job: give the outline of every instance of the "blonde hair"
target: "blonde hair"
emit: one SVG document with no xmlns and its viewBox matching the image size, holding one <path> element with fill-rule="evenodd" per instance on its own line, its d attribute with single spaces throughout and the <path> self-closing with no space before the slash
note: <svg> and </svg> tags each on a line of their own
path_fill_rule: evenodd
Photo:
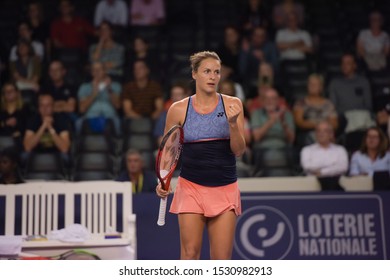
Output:
<svg viewBox="0 0 390 280">
<path fill-rule="evenodd" d="M 191 54 L 189 61 L 190 59 L 191 67 L 193 72 L 197 72 L 201 62 L 206 59 L 208 58 L 212 58 L 215 59 L 221 63 L 221 60 L 217 53 L 210 51 L 204 51 L 196 53 L 192 55 Z"/>
<path fill-rule="evenodd" d="M 8 82 L 4 84 L 1 90 L 1 111 L 3 111 L 7 110 L 8 103 L 6 102 L 5 97 L 5 88 L 9 86 L 12 86 L 18 94 L 17 107 L 18 110 L 22 109 L 23 105 L 23 100 L 19 90 L 18 89 L 15 83 L 11 82 Z"/>
</svg>

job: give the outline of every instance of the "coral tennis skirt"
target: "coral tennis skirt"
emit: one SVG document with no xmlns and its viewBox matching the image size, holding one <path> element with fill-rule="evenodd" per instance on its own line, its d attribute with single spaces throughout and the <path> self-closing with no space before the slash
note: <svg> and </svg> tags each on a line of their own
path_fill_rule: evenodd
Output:
<svg viewBox="0 0 390 280">
<path fill-rule="evenodd" d="M 186 213 L 191 213 L 202 214 L 206 217 L 214 217 L 232 209 L 237 216 L 241 215 L 241 200 L 237 182 L 228 185 L 216 187 L 208 187 L 197 184 L 180 177 L 178 177 L 177 186 L 175 191 L 173 200 L 170 208 L 170 212 L 175 214 Z"/>
</svg>

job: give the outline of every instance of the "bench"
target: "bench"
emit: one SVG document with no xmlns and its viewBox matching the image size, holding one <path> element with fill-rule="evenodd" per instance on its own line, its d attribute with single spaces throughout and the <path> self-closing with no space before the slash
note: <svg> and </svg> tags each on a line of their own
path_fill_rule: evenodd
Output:
<svg viewBox="0 0 390 280">
<path fill-rule="evenodd" d="M 98 181 L 91 181 L 87 182 L 32 182 L 16 185 L 0 185 L 0 235 L 11 236 L 23 236 L 22 253 L 43 256 L 54 256 L 72 249 L 82 249 L 97 255 L 102 259 L 136 259 L 136 218 L 132 211 L 132 197 L 131 186 L 129 182 Z M 81 224 L 90 232 L 90 238 L 81 243 L 66 242 L 55 240 L 45 240 L 37 241 L 24 238 L 30 236 L 46 236 L 51 232 L 75 224 Z"/>
</svg>

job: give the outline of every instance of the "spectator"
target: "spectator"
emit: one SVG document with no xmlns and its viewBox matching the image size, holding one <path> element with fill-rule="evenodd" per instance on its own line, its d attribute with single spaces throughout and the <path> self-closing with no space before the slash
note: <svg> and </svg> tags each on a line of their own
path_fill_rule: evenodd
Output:
<svg viewBox="0 0 390 280">
<path fill-rule="evenodd" d="M 221 59 L 222 63 L 223 70 L 227 78 L 236 81 L 240 81 L 238 64 L 239 60 L 239 55 L 241 48 L 241 42 L 239 30 L 233 26 L 226 26 L 224 30 L 224 42 L 218 46 L 216 51 Z"/>
<path fill-rule="evenodd" d="M 22 141 L 24 134 L 26 125 L 26 121 L 29 115 L 28 109 L 24 106 L 21 94 L 14 83 L 6 83 L 2 86 L 0 105 L 1 103 L 0 120 L 0 135 L 7 136 L 13 136 L 15 145 L 19 148 L 22 148 Z"/>
<path fill-rule="evenodd" d="M 123 69 L 124 53 L 125 51 L 124 46 L 115 42 L 112 36 L 112 27 L 109 22 L 103 21 L 99 27 L 99 39 L 98 43 L 91 46 L 89 50 L 89 57 L 90 63 L 97 62 L 102 62 L 108 74 L 115 80 L 120 81 L 122 77 L 123 73 Z"/>
<path fill-rule="evenodd" d="M 41 42 L 47 49 L 49 45 L 49 23 L 45 19 L 41 3 L 37 1 L 31 1 L 28 6 L 27 17 L 27 21 L 29 24 L 31 28 L 32 34 L 32 39 Z"/>
<path fill-rule="evenodd" d="M 86 51 L 88 46 L 88 36 L 95 36 L 95 30 L 93 26 L 85 19 L 79 16 L 74 15 L 74 7 L 71 0 L 61 0 L 59 8 L 60 12 L 60 16 L 51 23 L 51 39 L 53 43 L 54 48 L 59 49 L 74 49 L 84 51 Z"/>
<path fill-rule="evenodd" d="M 289 14 L 294 13 L 297 17 L 297 21 L 299 25 L 303 25 L 304 21 L 304 15 L 305 17 L 304 9 L 303 5 L 294 1 L 295 0 L 283 0 L 282 2 L 274 6 L 273 13 L 273 24 L 275 29 L 279 29 L 285 27 L 288 20 Z"/>
<path fill-rule="evenodd" d="M 19 160 L 19 156 L 17 152 L 13 147 L 8 147 L 10 148 L 6 148 L 0 152 L 0 184 L 18 184 L 25 183 L 20 175 L 20 174 L 18 166 Z"/>
<path fill-rule="evenodd" d="M 231 83 L 229 82 L 233 83 L 235 95 L 237 97 L 243 102 L 244 102 L 246 98 L 245 93 L 241 84 L 228 77 L 229 73 L 229 70 L 223 65 L 221 65 L 220 79 L 220 83 L 226 82 Z"/>
<path fill-rule="evenodd" d="M 297 15 L 294 13 L 290 13 L 287 17 L 287 23 L 286 28 L 278 30 L 276 36 L 276 43 L 278 48 L 280 52 L 280 60 L 302 60 L 307 58 L 307 54 L 313 53 L 312 40 L 310 34 L 306 31 L 299 28 Z"/>
<path fill-rule="evenodd" d="M 96 6 L 94 18 L 94 23 L 96 27 L 101 25 L 102 22 L 106 21 L 110 23 L 115 26 L 119 26 L 126 27 L 128 23 L 128 10 L 127 3 L 122 0 L 100 0 Z"/>
<path fill-rule="evenodd" d="M 25 157 L 28 158 L 31 152 L 36 152 L 59 153 L 64 161 L 67 163 L 69 162 L 69 151 L 71 143 L 68 123 L 65 117 L 60 114 L 54 113 L 54 101 L 52 96 L 48 94 L 40 94 L 38 101 L 38 114 L 30 120 L 27 124 L 26 132 L 24 138 Z"/>
<path fill-rule="evenodd" d="M 293 111 L 295 123 L 301 133 L 299 135 L 301 139 L 298 140 L 300 146 L 303 146 L 311 144 L 315 141 L 314 131 L 317 124 L 322 121 L 328 121 L 334 129 L 337 129 L 338 123 L 338 117 L 334 106 L 330 100 L 322 96 L 323 94 L 324 82 L 322 77 L 316 74 L 311 74 L 308 79 L 307 96 L 295 103 Z"/>
<path fill-rule="evenodd" d="M 340 190 L 341 188 L 338 182 L 341 175 L 345 174 L 348 169 L 348 154 L 344 147 L 333 143 L 334 137 L 334 131 L 330 123 L 326 121 L 321 121 L 316 126 L 315 134 L 316 136 L 316 143 L 304 147 L 301 151 L 301 165 L 306 174 L 314 176 L 318 178 L 323 190 Z"/>
<path fill-rule="evenodd" d="M 85 119 L 89 120 L 90 127 L 94 127 L 94 124 L 99 123 L 102 118 L 104 123 L 108 119 L 113 121 L 117 135 L 120 135 L 120 120 L 117 111 L 120 106 L 120 100 L 121 86 L 118 82 L 112 81 L 105 71 L 104 65 L 100 62 L 94 62 L 91 68 L 92 81 L 81 85 L 78 91 L 79 111 L 83 116 L 78 119 L 76 123 L 76 129 L 79 134 L 81 131 L 82 125 Z"/>
<path fill-rule="evenodd" d="M 222 80 L 224 81 L 220 81 L 218 91 L 222 94 L 238 97 L 237 94 L 235 84 L 233 81 L 229 80 Z M 249 118 L 250 120 L 250 116 L 245 106 L 243 106 L 244 114 L 244 126 L 245 130 L 244 135 L 247 146 L 250 146 L 251 142 L 251 132 Z"/>
<path fill-rule="evenodd" d="M 77 116 L 76 115 L 76 89 L 68 84 L 65 80 L 66 70 L 62 62 L 58 60 L 55 60 L 50 63 L 49 68 L 49 75 L 50 79 L 48 83 L 43 88 L 42 92 L 48 93 L 53 96 L 54 102 L 54 113 L 63 113 L 67 115 L 71 121 L 75 121 Z"/>
<path fill-rule="evenodd" d="M 150 71 L 148 66 L 145 61 L 139 60 L 134 63 L 134 81 L 129 82 L 124 86 L 123 97 L 123 110 L 126 118 L 132 118 L 148 117 L 154 119 L 158 118 L 163 110 L 163 99 L 162 90 L 160 84 L 155 81 L 151 80 L 149 75 Z"/>
<path fill-rule="evenodd" d="M 244 44 L 243 49 L 240 56 L 240 69 L 241 75 L 245 81 L 243 81 L 247 84 L 255 81 L 257 84 L 259 65 L 262 63 L 267 63 L 272 66 L 273 70 L 277 72 L 279 65 L 278 51 L 274 43 L 268 40 L 266 30 L 264 27 L 256 27 L 253 31 L 251 35 L 251 40 L 249 45 Z"/>
<path fill-rule="evenodd" d="M 372 127 L 368 129 L 362 142 L 361 148 L 352 155 L 350 167 L 350 175 L 354 176 L 359 175 L 364 175 L 373 176 L 374 172 L 386 171 L 390 173 L 390 154 L 388 150 L 388 140 L 386 136 L 379 127 Z"/>
<path fill-rule="evenodd" d="M 157 140 L 157 145 L 159 146 L 163 137 L 164 133 L 165 123 L 168 109 L 173 103 L 181 100 L 188 96 L 187 93 L 187 89 L 183 84 L 177 83 L 172 86 L 170 92 L 170 98 L 166 101 L 164 106 L 164 110 L 156 121 L 156 123 L 154 127 L 153 135 Z"/>
<path fill-rule="evenodd" d="M 383 16 L 378 12 L 371 12 L 369 19 L 369 29 L 365 29 L 360 31 L 357 41 L 357 50 L 359 57 L 363 59 L 366 65 L 369 70 L 374 71 L 380 70 L 386 68 L 387 64 L 387 59 L 389 55 L 390 49 L 390 41 L 388 33 L 382 30 L 383 20 L 384 22 Z"/>
<path fill-rule="evenodd" d="M 26 97 L 23 93 L 23 98 L 27 97 L 26 98 L 28 102 L 33 102 L 34 98 L 32 95 L 32 92 L 38 92 L 39 88 L 39 84 L 41 73 L 41 63 L 38 57 L 35 56 L 34 51 L 29 41 L 21 40 L 17 46 L 17 60 L 10 63 L 10 73 L 19 90 L 26 94 Z"/>
<path fill-rule="evenodd" d="M 248 164 L 250 160 L 252 154 L 250 149 L 252 140 L 252 133 L 250 125 L 250 116 L 245 106 L 243 106 L 244 120 L 244 136 L 246 145 L 246 149 L 243 155 L 239 157 L 236 157 L 236 160 L 238 176 L 242 176 L 242 174 L 245 174 L 244 177 L 249 177 L 251 170 L 251 166 Z M 225 95 L 239 97 L 237 94 L 235 84 L 233 81 L 224 79 L 226 80 L 220 81 L 219 85 L 218 92 Z"/>
<path fill-rule="evenodd" d="M 372 99 L 370 86 L 368 80 L 364 77 L 356 74 L 356 63 L 352 54 L 346 54 L 342 56 L 341 64 L 341 68 L 343 75 L 342 77 L 332 79 L 329 86 L 329 96 L 339 115 L 339 121 L 340 129 L 350 132 L 359 128 L 364 129 L 368 128 L 361 121 L 368 122 L 364 119 L 372 120 L 370 116 L 372 109 Z M 347 123 L 350 128 L 346 127 L 346 121 Z"/>
<path fill-rule="evenodd" d="M 161 75 L 160 64 L 158 55 L 150 49 L 149 42 L 144 38 L 138 36 L 134 38 L 133 44 L 133 48 L 130 54 L 129 61 L 129 65 L 133 68 L 134 63 L 139 60 L 143 60 L 148 66 L 150 70 L 150 74 L 152 78 L 159 80 Z M 134 74 L 134 69 L 130 69 L 129 74 L 132 78 Z"/>
<path fill-rule="evenodd" d="M 163 0 L 133 0 L 131 3 L 130 13 L 130 17 L 131 25 L 146 26 L 160 25 L 164 23 L 165 19 L 165 9 Z"/>
<path fill-rule="evenodd" d="M 273 69 L 271 65 L 267 63 L 261 63 L 259 67 L 259 71 L 258 83 L 254 90 L 256 96 L 247 100 L 246 104 L 246 108 L 247 108 L 250 114 L 255 110 L 263 108 L 263 98 L 266 92 L 271 89 L 275 89 L 280 92 L 275 82 L 275 77 Z M 284 110 L 288 109 L 288 105 L 285 99 L 279 96 L 279 108 Z M 251 96 L 254 94 L 250 94 Z"/>
<path fill-rule="evenodd" d="M 31 45 L 33 49 L 35 55 L 41 60 L 43 60 L 44 56 L 44 48 L 43 44 L 39 41 L 35 40 L 32 39 L 32 35 L 33 35 L 31 27 L 28 22 L 21 22 L 18 27 L 18 32 L 19 38 L 18 42 L 22 41 L 29 42 Z M 18 44 L 17 44 L 11 48 L 10 56 L 9 58 L 10 62 L 16 61 L 18 58 L 18 53 L 17 55 L 18 48 Z"/>
<path fill-rule="evenodd" d="M 144 162 L 142 156 L 140 152 L 134 149 L 130 149 L 126 152 L 126 156 L 125 160 L 126 170 L 122 171 L 118 177 L 117 177 L 116 181 L 124 182 L 131 181 L 133 193 L 150 192 L 154 192 L 157 184 L 157 178 L 154 172 L 148 170 L 144 168 Z"/>
<path fill-rule="evenodd" d="M 263 108 L 255 110 L 251 115 L 251 127 L 253 135 L 254 148 L 272 148 L 277 149 L 284 148 L 293 143 L 295 138 L 295 128 L 292 114 L 287 110 L 279 107 L 279 96 L 277 91 L 273 89 L 270 89 L 265 92 L 263 100 L 264 104 Z"/>
<path fill-rule="evenodd" d="M 269 20 L 268 16 L 269 12 L 266 6 L 266 1 L 262 0 L 247 0 L 241 16 L 241 27 L 244 33 L 244 35 L 251 34 L 254 28 L 262 26 L 267 28 L 269 25 Z"/>
</svg>

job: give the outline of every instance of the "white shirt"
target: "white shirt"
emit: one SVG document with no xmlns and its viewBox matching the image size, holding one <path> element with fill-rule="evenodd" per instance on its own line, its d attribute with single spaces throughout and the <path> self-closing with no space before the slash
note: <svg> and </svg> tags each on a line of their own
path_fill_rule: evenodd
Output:
<svg viewBox="0 0 390 280">
<path fill-rule="evenodd" d="M 107 21 L 114 25 L 126 26 L 128 22 L 128 8 L 126 3 L 122 0 L 115 0 L 111 5 L 105 0 L 101 0 L 97 5 L 95 11 L 94 22 L 95 26 L 99 26 L 102 21 Z"/>
<path fill-rule="evenodd" d="M 303 41 L 306 46 L 308 47 L 312 47 L 312 42 L 310 34 L 306 31 L 299 29 L 295 31 L 285 28 L 287 29 L 282 29 L 277 32 L 276 37 L 276 43 L 291 43 L 296 42 Z M 289 59 L 293 60 L 298 59 L 304 59 L 305 57 L 305 53 L 299 50 L 295 49 L 287 49 L 280 52 L 280 58 L 283 59 Z"/>
<path fill-rule="evenodd" d="M 363 45 L 366 52 L 371 53 L 382 53 L 383 49 L 389 45 L 390 43 L 389 35 L 386 32 L 382 31 L 378 36 L 374 36 L 369 28 L 364 30 L 360 31 L 358 38 L 358 39 L 362 44 Z"/>
<path fill-rule="evenodd" d="M 151 0 L 149 4 L 145 4 L 143 0 L 133 0 L 131 6 L 131 24 L 134 25 L 150 25 L 154 24 L 154 22 L 160 19 L 164 19 L 165 17 L 165 12 L 164 7 L 163 0 Z M 133 15 L 142 15 L 142 18 L 137 19 L 133 18 Z"/>
<path fill-rule="evenodd" d="M 346 149 L 342 146 L 334 144 L 331 144 L 326 148 L 316 143 L 311 145 L 304 147 L 301 152 L 301 165 L 305 172 L 309 175 L 313 174 L 313 172 L 317 170 L 321 172 L 321 176 L 335 176 L 344 174 L 348 169 L 348 155 Z"/>
<path fill-rule="evenodd" d="M 390 154 L 388 151 L 383 158 L 376 157 L 375 161 L 370 160 L 372 159 L 366 154 L 361 153 L 363 152 L 358 151 L 353 154 L 353 155 L 351 159 L 350 174 L 351 175 L 360 175 L 367 174 L 368 176 L 372 176 L 374 172 L 379 171 L 386 171 L 390 172 Z"/>
<path fill-rule="evenodd" d="M 44 48 L 42 43 L 38 41 L 32 41 L 31 44 L 36 56 L 43 60 L 44 54 Z M 9 56 L 10 61 L 16 61 L 18 57 L 17 56 L 17 45 L 13 46 L 10 53 L 10 58 Z"/>
</svg>

